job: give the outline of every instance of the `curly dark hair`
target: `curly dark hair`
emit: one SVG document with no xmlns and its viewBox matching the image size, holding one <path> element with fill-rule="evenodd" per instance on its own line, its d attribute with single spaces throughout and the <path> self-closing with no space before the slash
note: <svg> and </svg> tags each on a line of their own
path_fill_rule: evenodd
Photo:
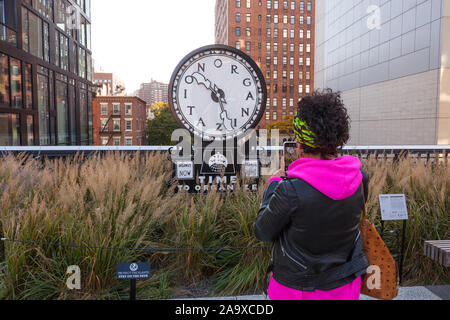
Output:
<svg viewBox="0 0 450 320">
<path fill-rule="evenodd" d="M 324 158 L 330 155 L 334 156 L 338 154 L 338 149 L 344 146 L 348 141 L 350 137 L 350 118 L 342 100 L 340 92 L 334 92 L 330 89 L 326 89 L 322 91 L 317 90 L 310 95 L 305 97 L 299 101 L 297 115 L 295 116 L 305 121 L 315 135 L 315 144 L 319 148 L 312 148 L 303 144 L 303 148 L 306 153 L 317 154 L 321 154 Z"/>
</svg>

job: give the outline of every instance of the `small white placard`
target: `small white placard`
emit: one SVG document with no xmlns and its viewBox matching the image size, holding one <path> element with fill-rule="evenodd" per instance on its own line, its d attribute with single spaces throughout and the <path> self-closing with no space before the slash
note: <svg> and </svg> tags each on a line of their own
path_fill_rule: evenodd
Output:
<svg viewBox="0 0 450 320">
<path fill-rule="evenodd" d="M 247 160 L 244 165 L 245 169 L 245 177 L 250 178 L 259 178 L 259 164 L 257 160 Z"/>
<path fill-rule="evenodd" d="M 406 202 L 406 198 L 404 194 L 392 194 L 388 195 L 379 195 L 381 213 L 383 221 L 402 220 L 408 220 L 408 214 Z"/>
<path fill-rule="evenodd" d="M 180 180 L 190 180 L 194 179 L 194 163 L 190 161 L 187 161 L 183 162 L 177 162 L 177 179 Z"/>
</svg>

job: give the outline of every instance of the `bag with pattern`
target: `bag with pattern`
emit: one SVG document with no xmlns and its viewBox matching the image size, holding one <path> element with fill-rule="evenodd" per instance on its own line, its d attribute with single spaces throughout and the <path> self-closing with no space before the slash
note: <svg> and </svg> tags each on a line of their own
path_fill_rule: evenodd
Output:
<svg viewBox="0 0 450 320">
<path fill-rule="evenodd" d="M 389 250 L 374 226 L 367 218 L 367 213 L 363 186 L 362 188 L 363 192 L 364 205 L 363 210 L 363 215 L 360 226 L 361 235 L 364 242 L 364 250 L 370 265 L 367 274 L 363 277 L 362 282 L 361 293 L 377 299 L 387 300 L 391 300 L 398 296 L 399 280 L 399 276 L 397 270 L 397 265 Z"/>
</svg>

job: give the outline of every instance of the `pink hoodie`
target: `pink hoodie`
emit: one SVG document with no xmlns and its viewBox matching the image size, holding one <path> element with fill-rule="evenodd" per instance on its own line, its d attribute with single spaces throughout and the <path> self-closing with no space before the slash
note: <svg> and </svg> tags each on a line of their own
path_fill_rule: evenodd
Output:
<svg viewBox="0 0 450 320">
<path fill-rule="evenodd" d="M 308 159 L 300 159 L 291 164 L 288 169 L 288 177 L 295 177 L 303 180 L 325 195 L 334 200 L 343 200 L 353 195 L 358 189 L 361 184 L 363 177 L 361 171 L 361 163 L 358 158 L 351 156 L 345 156 L 330 160 Z M 282 181 L 281 177 L 274 177 L 269 180 L 269 183 L 276 181 Z"/>
<path fill-rule="evenodd" d="M 361 184 L 363 177 L 361 171 L 361 163 L 358 158 L 351 156 L 345 156 L 329 161 L 314 159 L 300 159 L 291 164 L 288 169 L 288 176 L 298 178 L 303 180 L 325 195 L 334 200 L 343 200 L 353 195 L 358 189 Z M 339 288 L 329 291 L 323 291 L 317 290 L 313 292 L 304 292 L 288 288 L 276 282 L 272 275 L 269 287 L 268 293 L 271 300 L 359 300 L 361 284 L 361 277 L 359 277 L 349 284 Z M 269 183 L 276 181 L 282 181 L 281 177 L 274 177 L 269 180 Z"/>
</svg>

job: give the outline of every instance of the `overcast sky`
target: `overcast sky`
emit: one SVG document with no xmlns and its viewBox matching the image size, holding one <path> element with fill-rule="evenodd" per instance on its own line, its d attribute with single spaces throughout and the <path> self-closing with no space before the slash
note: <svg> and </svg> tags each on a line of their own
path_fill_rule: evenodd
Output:
<svg viewBox="0 0 450 320">
<path fill-rule="evenodd" d="M 168 83 L 172 73 L 179 61 L 187 54 L 196 48 L 214 43 L 214 10 L 215 0 L 92 0 L 92 44 L 93 56 L 96 65 L 101 66 L 104 72 L 113 72 L 126 83 L 128 93 L 133 93 L 142 82 L 149 82 L 152 78 L 158 81 Z"/>
</svg>

